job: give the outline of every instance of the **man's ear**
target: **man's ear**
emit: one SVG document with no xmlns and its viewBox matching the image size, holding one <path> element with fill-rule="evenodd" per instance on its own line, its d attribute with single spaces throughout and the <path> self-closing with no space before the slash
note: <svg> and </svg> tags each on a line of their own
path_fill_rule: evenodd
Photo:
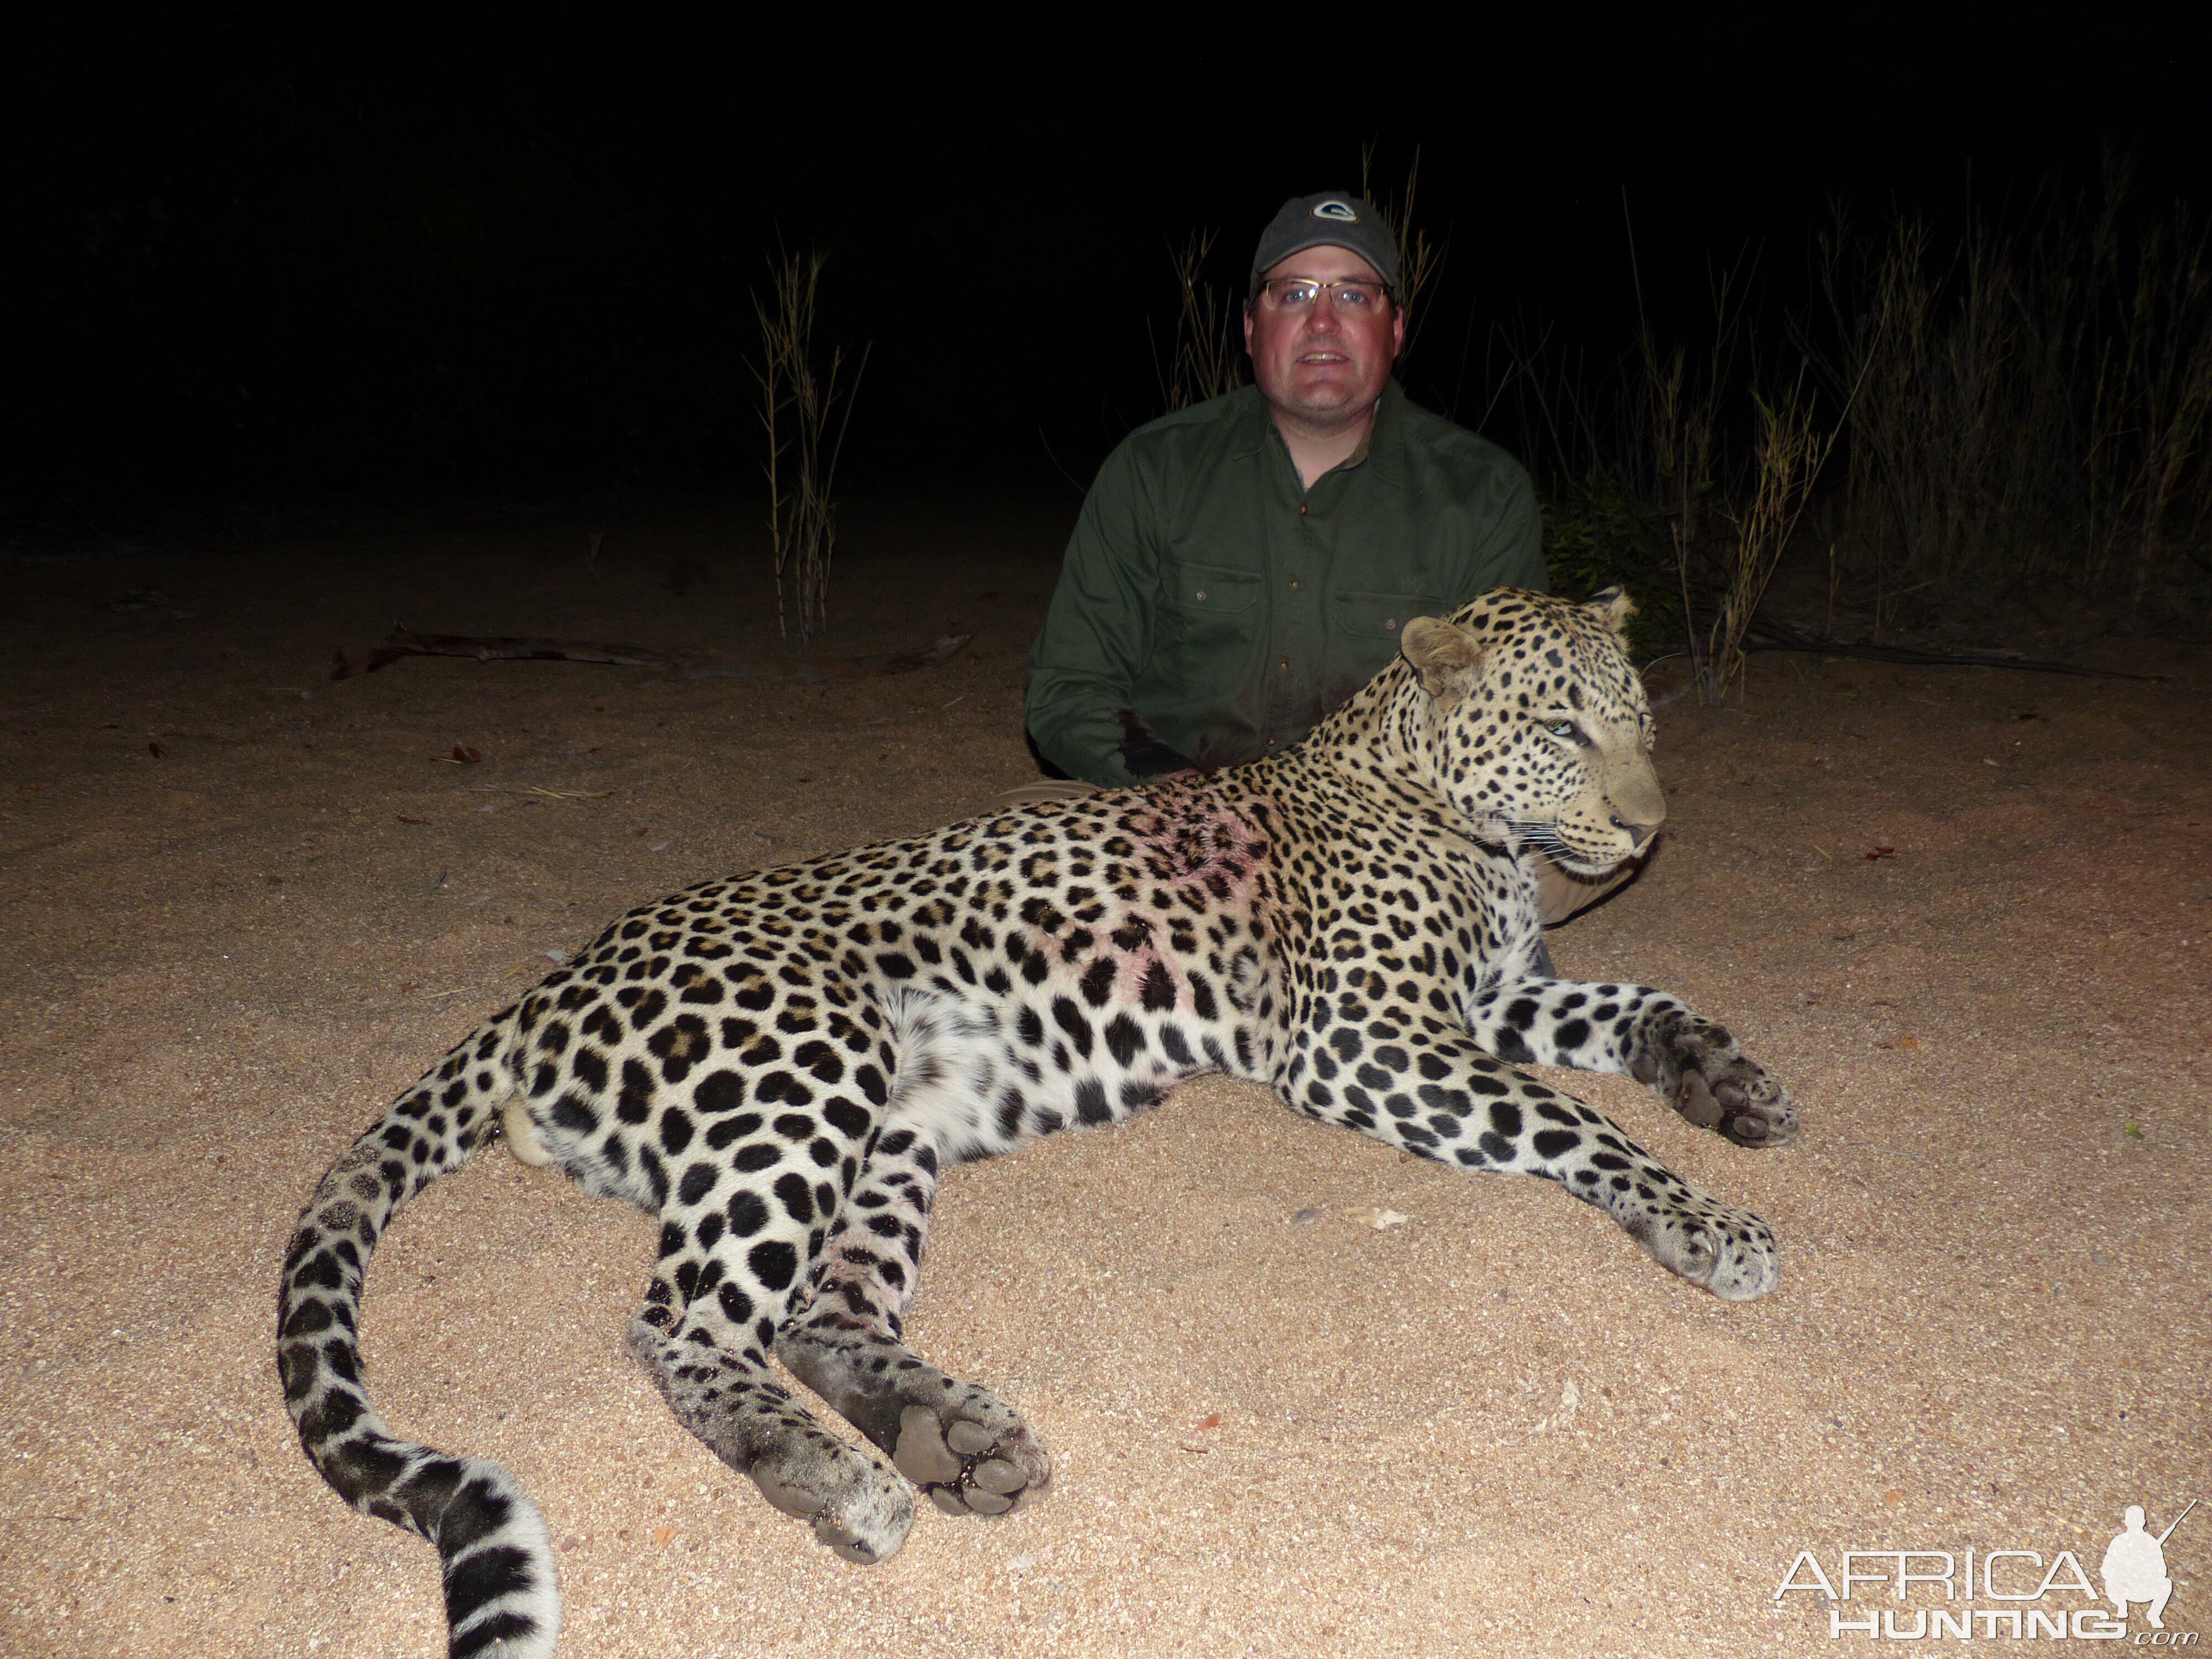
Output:
<svg viewBox="0 0 2212 1659">
<path fill-rule="evenodd" d="M 1454 702 L 1468 690 L 1484 648 L 1479 638 L 1468 629 L 1434 617 L 1419 617 L 1407 620 L 1401 632 L 1401 651 L 1431 696 L 1442 705 Z"/>
<path fill-rule="evenodd" d="M 1605 588 L 1584 602 L 1583 608 L 1591 612 L 1613 634 L 1620 635 L 1628 618 L 1635 613 L 1637 607 L 1623 588 L 1617 585 Z"/>
</svg>

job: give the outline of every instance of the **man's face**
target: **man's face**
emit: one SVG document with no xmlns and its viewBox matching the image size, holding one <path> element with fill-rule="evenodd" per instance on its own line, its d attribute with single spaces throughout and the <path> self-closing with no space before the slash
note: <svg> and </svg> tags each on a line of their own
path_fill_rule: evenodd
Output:
<svg viewBox="0 0 2212 1659">
<path fill-rule="evenodd" d="M 1295 313 L 1275 309 L 1263 291 L 1245 316 L 1245 334 L 1257 384 L 1270 404 L 1297 417 L 1326 426 L 1356 418 L 1375 404 L 1385 387 L 1390 368 L 1403 343 L 1404 317 L 1400 307 L 1386 301 L 1363 316 L 1337 308 L 1331 295 Z M 1324 283 L 1344 277 L 1380 282 L 1379 275 L 1367 261 L 1348 249 L 1322 245 L 1291 256 L 1264 273 L 1267 280 L 1296 276 Z"/>
</svg>

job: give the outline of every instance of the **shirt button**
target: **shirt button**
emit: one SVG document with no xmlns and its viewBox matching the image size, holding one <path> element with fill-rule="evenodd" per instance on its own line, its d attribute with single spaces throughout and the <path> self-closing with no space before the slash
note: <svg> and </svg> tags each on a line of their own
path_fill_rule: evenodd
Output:
<svg viewBox="0 0 2212 1659">
<path fill-rule="evenodd" d="M 1303 517 L 1308 515 L 1308 505 L 1302 502 L 1298 507 L 1299 515 Z"/>
<path fill-rule="evenodd" d="M 1384 624 L 1386 630 L 1395 631 L 1399 625 L 1396 618 L 1386 618 Z"/>
<path fill-rule="evenodd" d="M 1208 597 L 1206 589 L 1198 589 L 1194 595 L 1196 600 L 1204 601 Z"/>
<path fill-rule="evenodd" d="M 1271 736 L 1266 739 L 1266 745 L 1269 747 L 1276 746 L 1277 740 L 1274 737 Z"/>
<path fill-rule="evenodd" d="M 1279 661 L 1279 670 L 1286 672 L 1290 665 L 1286 659 Z"/>
<path fill-rule="evenodd" d="M 1301 584 L 1299 580 L 1293 579 L 1289 583 L 1289 586 L 1291 591 L 1300 591 Z"/>
</svg>

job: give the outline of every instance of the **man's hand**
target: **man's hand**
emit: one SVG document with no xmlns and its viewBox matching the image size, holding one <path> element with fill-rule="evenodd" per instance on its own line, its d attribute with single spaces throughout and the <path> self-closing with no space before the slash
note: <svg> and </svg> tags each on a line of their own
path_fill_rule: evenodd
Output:
<svg viewBox="0 0 2212 1659">
<path fill-rule="evenodd" d="M 1135 776 L 1148 779 L 1191 775 L 1200 770 L 1189 759 L 1171 748 L 1133 710 L 1121 709 L 1115 712 L 1125 732 L 1120 749 L 1125 767 Z"/>
</svg>

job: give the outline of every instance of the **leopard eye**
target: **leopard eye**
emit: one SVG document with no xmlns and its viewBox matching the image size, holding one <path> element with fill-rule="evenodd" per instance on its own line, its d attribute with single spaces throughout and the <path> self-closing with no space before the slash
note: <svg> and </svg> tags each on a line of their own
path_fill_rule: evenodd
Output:
<svg viewBox="0 0 2212 1659">
<path fill-rule="evenodd" d="M 1551 735 L 1564 738 L 1577 738 L 1579 735 L 1578 729 L 1574 721 L 1565 718 L 1544 722 L 1544 729 Z"/>
</svg>

